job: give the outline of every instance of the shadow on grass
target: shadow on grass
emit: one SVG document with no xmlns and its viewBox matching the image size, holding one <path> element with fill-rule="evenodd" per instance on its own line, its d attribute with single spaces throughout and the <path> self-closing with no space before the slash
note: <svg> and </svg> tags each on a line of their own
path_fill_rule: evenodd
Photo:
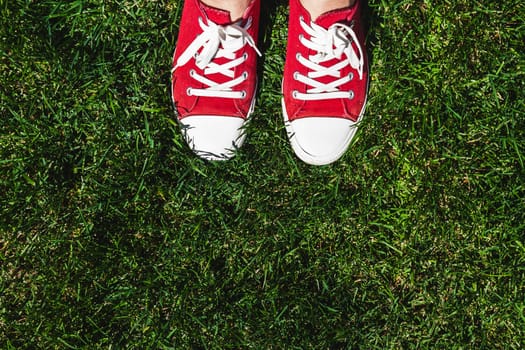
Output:
<svg viewBox="0 0 525 350">
<path fill-rule="evenodd" d="M 365 23 L 365 31 L 367 39 L 366 41 L 367 47 L 367 51 L 369 62 L 369 66 L 372 66 L 373 60 L 374 62 L 374 57 L 372 48 L 375 47 L 378 41 L 377 30 L 376 30 L 382 22 L 382 18 L 378 14 L 374 8 L 370 6 L 368 0 L 363 0 L 363 12 Z"/>
</svg>

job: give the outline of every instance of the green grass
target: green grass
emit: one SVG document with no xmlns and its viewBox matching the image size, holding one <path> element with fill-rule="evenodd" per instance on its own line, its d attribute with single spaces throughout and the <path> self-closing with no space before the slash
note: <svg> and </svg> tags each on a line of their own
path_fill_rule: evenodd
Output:
<svg viewBox="0 0 525 350">
<path fill-rule="evenodd" d="M 520 349 L 525 343 L 525 59 L 525 6 L 521 0 L 484 1 L 412 1 L 370 0 L 371 89 L 366 117 L 353 146 L 338 163 L 323 167 L 309 167 L 296 159 L 288 143 L 281 116 L 279 92 L 286 45 L 287 1 L 265 1 L 260 46 L 264 49 L 256 114 L 247 143 L 233 161 L 210 164 L 194 157 L 184 143 L 174 119 L 169 94 L 170 67 L 182 1 L 44 1 L 0 0 L 0 349 L 398 349 Z"/>
</svg>

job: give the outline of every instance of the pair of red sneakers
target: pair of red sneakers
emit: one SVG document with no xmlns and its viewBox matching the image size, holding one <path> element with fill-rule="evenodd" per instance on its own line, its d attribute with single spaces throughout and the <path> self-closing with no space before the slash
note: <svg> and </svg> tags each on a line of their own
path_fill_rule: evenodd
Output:
<svg viewBox="0 0 525 350">
<path fill-rule="evenodd" d="M 341 157 L 349 146 L 365 108 L 368 85 L 368 65 L 360 1 L 356 1 L 352 7 L 328 12 L 312 21 L 309 13 L 298 0 L 290 0 L 287 55 L 284 68 L 282 108 L 287 132 L 293 150 L 300 159 L 309 164 L 320 165 L 332 163 Z M 260 13 L 260 0 L 253 0 L 240 21 L 232 22 L 229 12 L 207 6 L 199 0 L 185 0 L 176 50 L 173 57 L 172 80 L 172 97 L 178 119 L 187 142 L 196 154 L 208 160 L 221 160 L 231 158 L 244 141 L 246 124 L 254 110 L 257 79 L 257 56 L 261 54 L 256 45 Z"/>
</svg>

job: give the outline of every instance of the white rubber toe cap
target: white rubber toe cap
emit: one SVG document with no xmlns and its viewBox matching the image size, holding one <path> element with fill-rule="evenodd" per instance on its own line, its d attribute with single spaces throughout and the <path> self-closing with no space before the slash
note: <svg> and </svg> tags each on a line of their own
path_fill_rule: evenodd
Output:
<svg viewBox="0 0 525 350">
<path fill-rule="evenodd" d="M 295 120 L 289 123 L 287 127 L 292 147 L 299 158 L 308 164 L 317 165 L 323 165 L 332 163 L 339 159 L 347 149 L 357 130 L 357 123 L 347 119 L 342 118 L 322 117 L 308 117 Z"/>
<path fill-rule="evenodd" d="M 245 138 L 244 127 L 245 120 L 241 118 L 222 116 L 191 116 L 180 120 L 186 140 L 192 150 L 200 157 L 209 160 L 225 160 L 233 157 L 236 149 L 240 147 L 243 143 Z"/>
</svg>

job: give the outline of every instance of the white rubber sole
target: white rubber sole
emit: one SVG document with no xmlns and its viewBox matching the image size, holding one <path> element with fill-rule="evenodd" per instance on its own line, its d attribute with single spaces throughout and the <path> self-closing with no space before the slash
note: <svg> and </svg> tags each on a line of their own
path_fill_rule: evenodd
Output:
<svg viewBox="0 0 525 350">
<path fill-rule="evenodd" d="M 316 155 L 309 152 L 298 142 L 296 135 L 296 130 L 294 129 L 293 122 L 289 121 L 283 97 L 281 100 L 284 120 L 288 138 L 293 150 L 297 157 L 307 164 L 319 166 L 331 164 L 341 158 L 348 148 L 357 131 L 360 122 L 364 116 L 368 95 L 369 82 L 367 82 L 367 94 L 361 111 L 357 121 L 349 126 L 348 134 L 346 136 L 343 142 L 341 142 L 339 147 L 333 152 L 329 154 Z"/>
<path fill-rule="evenodd" d="M 175 110 L 176 118 L 186 142 L 192 151 L 201 158 L 210 161 L 221 161 L 228 160 L 234 157 L 238 149 L 244 144 L 247 134 L 246 130 L 248 126 L 255 108 L 256 94 L 254 93 L 247 116 L 238 128 L 239 134 L 231 139 L 231 148 L 224 148 L 219 151 L 212 151 L 196 148 L 194 139 L 189 135 L 188 131 L 192 126 L 184 123 L 184 119 L 191 118 L 191 116 L 186 118 L 180 119 L 178 117 L 176 106 L 172 95 L 172 102 Z M 211 118 L 220 118 L 223 116 L 208 116 Z M 225 116 L 228 118 L 237 119 L 242 119 L 237 117 L 231 117 Z M 203 136 L 206 137 L 213 137 L 213 135 Z M 257 91 L 257 82 L 255 88 L 255 92 Z M 220 130 L 213 130 L 220 133 Z M 173 90 L 173 85 L 170 89 Z"/>
</svg>

